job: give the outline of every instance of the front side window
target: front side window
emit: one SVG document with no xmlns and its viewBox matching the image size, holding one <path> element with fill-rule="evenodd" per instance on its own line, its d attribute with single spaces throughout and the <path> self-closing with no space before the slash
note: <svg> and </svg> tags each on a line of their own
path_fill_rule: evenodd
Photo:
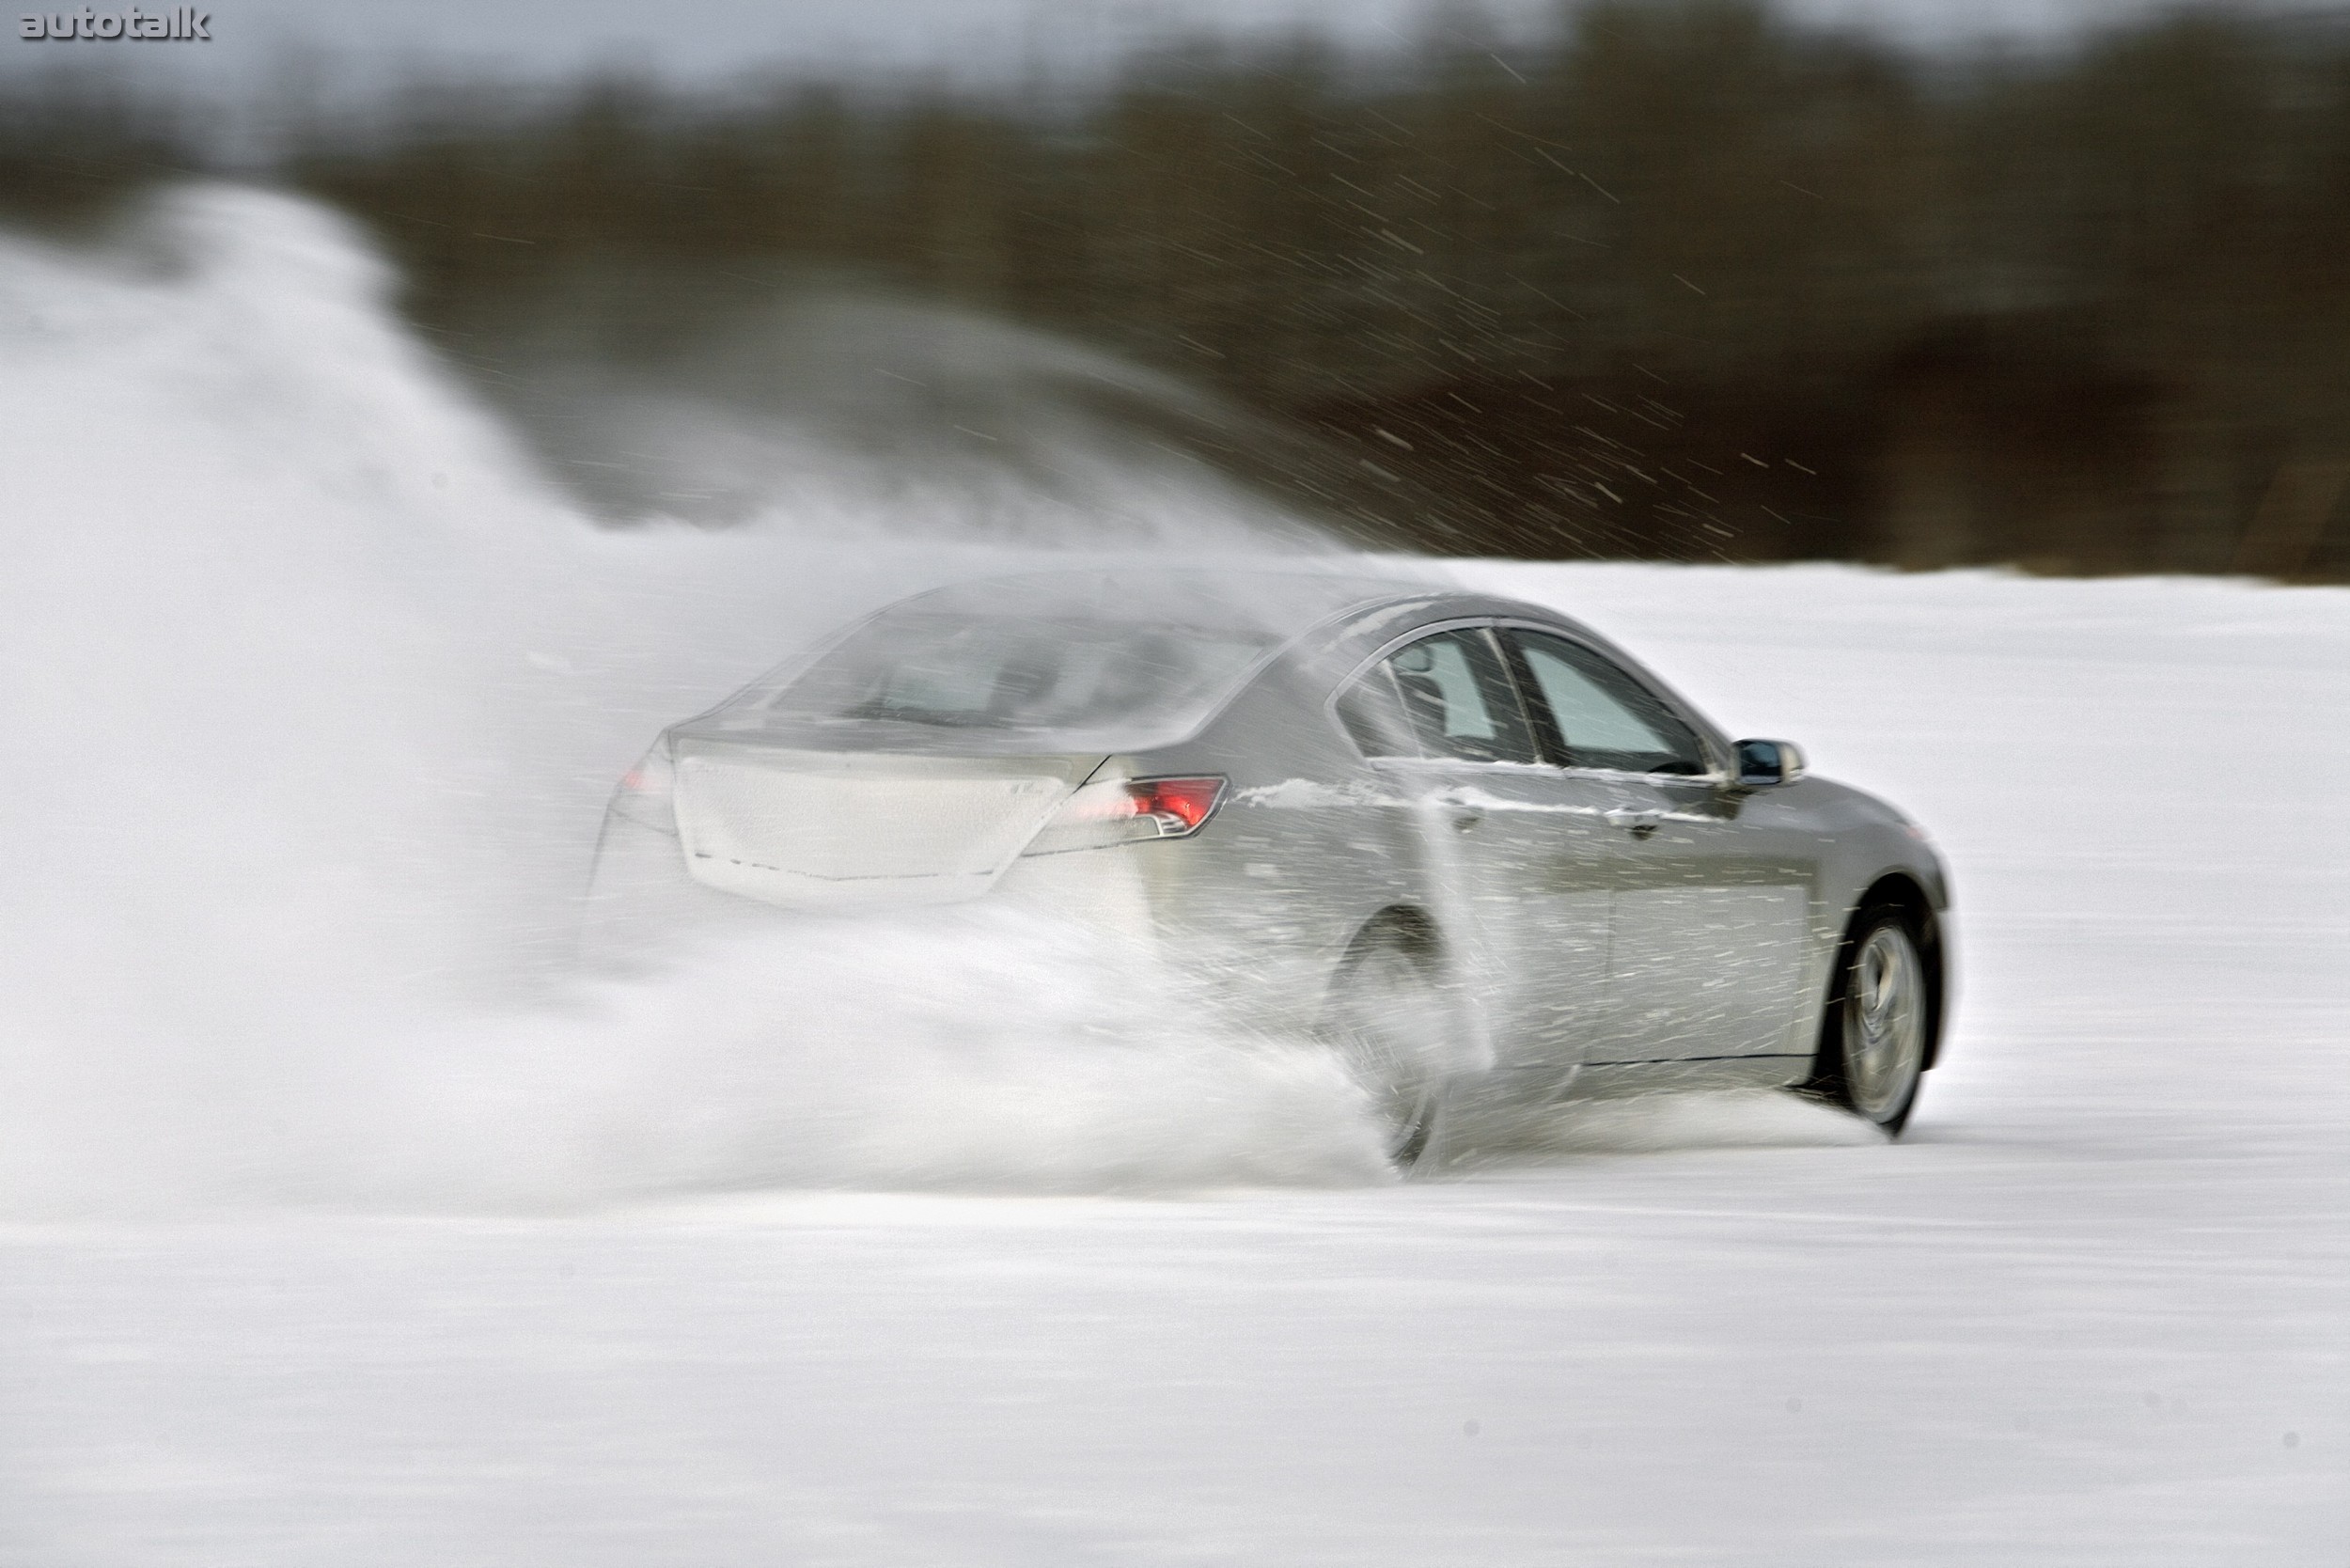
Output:
<svg viewBox="0 0 2350 1568">
<path fill-rule="evenodd" d="M 1407 645 L 1376 665 L 1341 696 L 1337 708 L 1342 722 L 1369 756 L 1408 756 L 1485 762 L 1535 762 L 1538 759 L 1531 730 L 1489 632 L 1469 628 L 1438 633 Z"/>
<path fill-rule="evenodd" d="M 1698 737 L 1662 701 L 1608 659 L 1572 641 L 1516 629 L 1506 634 L 1523 661 L 1567 766 L 1698 776 L 1710 771 Z"/>
</svg>

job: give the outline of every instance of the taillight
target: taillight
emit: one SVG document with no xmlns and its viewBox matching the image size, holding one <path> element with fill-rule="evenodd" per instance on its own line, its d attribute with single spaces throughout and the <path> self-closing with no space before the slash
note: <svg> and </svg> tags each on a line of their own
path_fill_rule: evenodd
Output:
<svg viewBox="0 0 2350 1568">
<path fill-rule="evenodd" d="M 1131 780 L 1122 785 L 1135 815 L 1152 818 L 1157 825 L 1160 837 L 1183 837 L 1198 830 L 1214 811 L 1227 782 L 1221 777 Z"/>
<path fill-rule="evenodd" d="M 660 740 L 621 778 L 609 805 L 610 813 L 646 826 L 674 835 L 677 831 L 672 796 L 674 771 L 666 736 Z"/>
<path fill-rule="evenodd" d="M 1076 791 L 1024 853 L 1039 855 L 1157 839 L 1183 838 L 1197 832 L 1214 813 L 1227 786 L 1225 777 L 1106 779 L 1087 784 Z"/>
</svg>

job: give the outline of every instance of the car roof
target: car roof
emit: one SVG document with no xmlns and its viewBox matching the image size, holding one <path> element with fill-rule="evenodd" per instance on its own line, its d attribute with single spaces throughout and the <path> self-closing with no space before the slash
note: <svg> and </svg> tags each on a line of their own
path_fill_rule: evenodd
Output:
<svg viewBox="0 0 2350 1568">
<path fill-rule="evenodd" d="M 929 614 L 1084 619 L 1254 631 L 1282 639 L 1348 612 L 1384 604 L 1455 597 L 1459 589 L 1423 579 L 1301 568 L 1122 567 L 1037 572 L 951 585 L 899 602 L 883 615 Z"/>
</svg>

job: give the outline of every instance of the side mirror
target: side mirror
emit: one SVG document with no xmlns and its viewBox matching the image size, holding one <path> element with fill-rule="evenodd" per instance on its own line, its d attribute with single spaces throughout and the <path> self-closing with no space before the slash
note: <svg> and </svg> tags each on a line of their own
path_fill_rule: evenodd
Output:
<svg viewBox="0 0 2350 1568">
<path fill-rule="evenodd" d="M 1790 783 L 1803 776 L 1806 771 L 1806 760 L 1800 748 L 1793 743 L 1784 741 L 1748 739 L 1735 742 L 1739 772 L 1738 784 L 1747 787 L 1768 787 Z"/>
</svg>

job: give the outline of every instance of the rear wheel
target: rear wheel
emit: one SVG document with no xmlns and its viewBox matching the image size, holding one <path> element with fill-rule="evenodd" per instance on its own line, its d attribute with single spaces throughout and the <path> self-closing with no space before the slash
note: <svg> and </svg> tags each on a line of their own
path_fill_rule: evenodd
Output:
<svg viewBox="0 0 2350 1568">
<path fill-rule="evenodd" d="M 1324 1028 L 1352 1073 L 1371 1095 L 1385 1132 L 1388 1156 L 1399 1169 L 1409 1170 L 1434 1160 L 1440 1137 L 1449 1080 L 1449 1042 L 1453 1026 L 1434 956 L 1398 933 L 1372 937 L 1352 954 L 1334 980 Z"/>
<path fill-rule="evenodd" d="M 1931 1011 L 1928 975 L 1912 915 L 1901 906 L 1872 905 L 1855 924 L 1853 937 L 1844 949 L 1823 1023 L 1820 1071 L 1810 1090 L 1894 1135 L 1900 1134 L 1914 1107 L 1924 1065 Z"/>
</svg>

